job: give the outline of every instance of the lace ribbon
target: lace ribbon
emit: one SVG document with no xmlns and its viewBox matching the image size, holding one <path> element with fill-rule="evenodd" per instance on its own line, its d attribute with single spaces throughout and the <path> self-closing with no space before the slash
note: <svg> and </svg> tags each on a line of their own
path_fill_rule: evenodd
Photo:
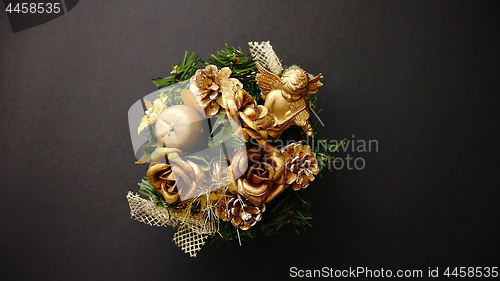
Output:
<svg viewBox="0 0 500 281">
<path fill-rule="evenodd" d="M 283 69 L 281 62 L 274 51 L 269 41 L 263 41 L 259 43 L 257 42 L 248 42 L 249 46 L 250 53 L 254 56 L 256 60 L 261 61 L 263 66 L 268 69 L 275 74 L 279 74 Z"/>
</svg>

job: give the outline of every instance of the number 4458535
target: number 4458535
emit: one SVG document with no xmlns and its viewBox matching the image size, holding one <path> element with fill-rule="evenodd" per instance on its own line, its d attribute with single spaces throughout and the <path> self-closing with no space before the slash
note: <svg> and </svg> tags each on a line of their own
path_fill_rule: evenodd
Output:
<svg viewBox="0 0 500 281">
<path fill-rule="evenodd" d="M 448 277 L 498 277 L 498 267 L 456 267 L 452 268 L 448 267 L 443 274 Z"/>
<path fill-rule="evenodd" d="M 6 8 L 6 12 L 11 13 L 29 13 L 33 14 L 38 13 L 55 13 L 57 14 L 61 12 L 61 3 L 17 3 L 13 8 L 11 3 L 10 2 Z"/>
</svg>

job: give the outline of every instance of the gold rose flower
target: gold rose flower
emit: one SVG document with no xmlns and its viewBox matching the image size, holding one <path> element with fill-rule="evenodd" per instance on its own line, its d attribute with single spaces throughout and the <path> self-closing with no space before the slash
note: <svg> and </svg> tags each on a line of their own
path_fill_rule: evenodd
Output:
<svg viewBox="0 0 500 281">
<path fill-rule="evenodd" d="M 249 148 L 246 153 L 242 150 L 236 153 L 231 164 L 232 173 L 234 177 L 242 176 L 234 180 L 230 187 L 231 193 L 237 193 L 246 198 L 255 205 L 261 207 L 266 203 L 272 200 L 283 191 L 285 186 L 284 163 L 285 160 L 279 150 L 267 150 L 259 146 Z M 245 164 L 248 160 L 248 165 Z"/>
<path fill-rule="evenodd" d="M 205 174 L 199 166 L 190 161 L 183 161 L 176 152 L 168 154 L 169 163 L 151 163 L 147 172 L 148 179 L 152 185 L 165 199 L 167 203 L 171 204 L 195 197 L 200 190 L 200 187 L 205 179 Z"/>
<path fill-rule="evenodd" d="M 268 139 L 268 133 L 266 130 L 274 124 L 275 119 L 273 115 L 269 113 L 269 111 L 267 107 L 261 105 L 257 105 L 256 101 L 247 93 L 243 91 L 244 92 L 238 96 L 238 101 L 240 100 L 239 97 L 241 95 L 241 105 L 239 109 L 239 118 L 242 125 L 243 136 L 245 141 L 248 141 L 250 136 L 251 137 L 257 140 L 261 146 L 264 146 L 264 142 Z"/>
<path fill-rule="evenodd" d="M 147 172 L 147 176 L 149 181 L 158 193 L 159 193 L 163 196 L 167 203 L 171 204 L 179 201 L 179 194 L 177 190 L 176 183 L 177 179 L 173 173 L 170 164 L 166 163 L 151 163 Z"/>
</svg>

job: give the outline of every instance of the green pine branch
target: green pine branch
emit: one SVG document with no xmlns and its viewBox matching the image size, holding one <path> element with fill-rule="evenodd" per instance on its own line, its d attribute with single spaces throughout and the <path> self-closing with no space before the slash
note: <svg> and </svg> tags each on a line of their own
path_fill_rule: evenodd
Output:
<svg viewBox="0 0 500 281">
<path fill-rule="evenodd" d="M 261 90 L 256 83 L 256 75 L 258 71 L 255 64 L 256 61 L 251 54 L 245 54 L 240 50 L 233 47 L 229 47 L 227 43 L 225 48 L 217 53 L 217 55 L 211 53 L 209 60 L 210 64 L 216 65 L 220 69 L 224 67 L 227 67 L 231 69 L 232 73 L 230 77 L 238 79 L 243 85 L 243 89 L 253 96 L 257 103 L 261 103 L 262 101 L 260 96 Z"/>
<path fill-rule="evenodd" d="M 200 58 L 196 56 L 194 52 L 190 55 L 189 59 L 187 56 L 187 52 L 186 50 L 183 61 L 177 64 L 172 66 L 171 75 L 165 78 L 160 78 L 152 79 L 154 84 L 159 88 L 161 88 L 181 82 L 187 80 L 195 74 L 196 70 L 201 68 L 207 64 Z"/>
<path fill-rule="evenodd" d="M 312 226 L 310 222 L 312 218 L 311 209 L 311 204 L 312 198 L 308 190 L 303 190 L 295 191 L 288 187 L 284 192 L 271 202 L 266 205 L 266 210 L 263 214 L 261 221 L 246 231 L 239 230 L 229 222 L 220 221 L 219 226 L 219 232 L 209 237 L 207 241 L 211 244 L 219 244 L 223 242 L 229 243 L 240 240 L 242 241 L 251 240 L 260 235 L 268 236 L 277 235 L 281 235 L 289 229 L 292 229 L 298 233 L 302 230 Z"/>
</svg>

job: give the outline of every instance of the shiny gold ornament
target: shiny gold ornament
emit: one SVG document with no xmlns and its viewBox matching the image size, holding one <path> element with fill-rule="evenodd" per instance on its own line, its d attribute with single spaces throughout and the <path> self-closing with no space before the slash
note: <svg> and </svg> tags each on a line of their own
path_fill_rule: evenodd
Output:
<svg viewBox="0 0 500 281">
<path fill-rule="evenodd" d="M 312 151 L 310 146 L 302 144 L 300 141 L 283 147 L 281 151 L 283 156 L 285 159 L 285 172 L 287 185 L 291 185 L 293 183 L 292 187 L 295 191 L 306 187 L 310 184 L 308 183 L 316 178 L 313 176 L 318 174 L 319 168 L 315 153 Z"/>
<path fill-rule="evenodd" d="M 265 101 L 265 105 L 276 119 L 276 121 L 273 126 L 267 129 L 270 137 L 275 139 L 279 137 L 283 131 L 287 129 L 293 124 L 302 127 L 304 131 L 307 135 L 312 136 L 313 132 L 308 120 L 310 115 L 306 103 L 306 99 L 311 95 L 315 94 L 323 84 L 319 80 L 323 77 L 322 74 L 310 78 L 308 73 L 299 67 L 293 67 L 286 71 L 282 78 L 268 71 L 260 65 L 257 61 L 256 65 L 260 73 L 257 76 L 257 83 L 262 89 L 262 97 Z"/>
<path fill-rule="evenodd" d="M 209 117 L 219 114 L 224 104 L 223 99 L 223 95 L 228 96 L 234 95 L 237 89 L 237 86 L 242 87 L 241 82 L 235 78 L 229 78 L 231 74 L 231 70 L 226 66 L 219 71 L 215 65 L 209 65 L 202 69 L 198 69 L 195 74 L 190 80 L 190 89 L 195 95 L 196 99 L 201 107 L 204 108 L 206 116 Z"/>
<path fill-rule="evenodd" d="M 261 220 L 262 214 L 265 210 L 265 206 L 260 207 L 255 205 L 249 200 L 245 198 L 241 198 L 237 195 L 233 195 L 226 198 L 226 200 L 221 201 L 217 209 L 217 213 L 218 217 L 224 221 L 230 221 L 236 227 L 242 230 L 247 230 Z"/>
<path fill-rule="evenodd" d="M 233 175 L 243 175 L 231 182 L 230 190 L 233 194 L 237 193 L 251 201 L 255 205 L 261 207 L 272 200 L 284 190 L 286 180 L 284 172 L 284 164 L 285 160 L 279 150 L 268 150 L 259 146 L 249 148 L 246 154 L 242 149 L 234 155 L 233 160 L 231 164 L 231 168 Z M 248 166 L 245 162 L 248 161 Z"/>
</svg>

